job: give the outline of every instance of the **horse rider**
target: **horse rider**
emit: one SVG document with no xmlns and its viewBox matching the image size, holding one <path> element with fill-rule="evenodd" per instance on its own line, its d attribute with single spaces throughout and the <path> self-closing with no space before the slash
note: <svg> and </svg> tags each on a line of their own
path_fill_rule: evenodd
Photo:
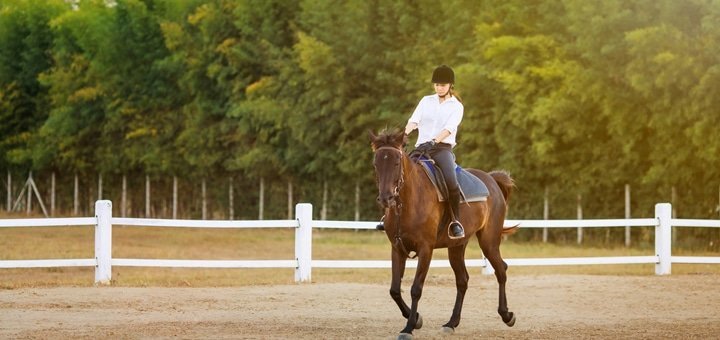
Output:
<svg viewBox="0 0 720 340">
<path fill-rule="evenodd" d="M 464 228 L 459 221 L 460 217 L 459 213 L 460 191 L 457 177 L 455 171 L 456 166 L 454 154 L 452 150 L 455 146 L 458 128 L 462 120 L 464 108 L 460 98 L 453 92 L 455 80 L 454 70 L 446 65 L 440 65 L 433 72 L 431 81 L 433 85 L 435 94 L 423 97 L 409 119 L 405 128 L 405 134 L 409 135 L 413 130 L 418 129 L 418 138 L 415 145 L 416 151 L 426 154 L 440 167 L 448 190 L 448 204 L 452 214 L 448 232 L 451 239 L 457 239 L 465 237 Z M 384 230 L 382 223 L 378 225 L 378 230 Z"/>
</svg>

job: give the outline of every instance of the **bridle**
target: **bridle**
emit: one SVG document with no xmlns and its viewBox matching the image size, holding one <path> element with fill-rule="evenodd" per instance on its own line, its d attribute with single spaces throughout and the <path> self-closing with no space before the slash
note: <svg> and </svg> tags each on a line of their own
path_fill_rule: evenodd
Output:
<svg viewBox="0 0 720 340">
<path fill-rule="evenodd" d="M 399 175 L 393 191 L 392 192 L 392 199 L 395 204 L 387 208 L 393 210 L 394 226 L 395 224 L 396 233 L 394 237 L 394 247 L 399 250 L 408 258 L 413 259 L 417 257 L 417 253 L 411 256 L 405 246 L 401 236 L 401 229 L 399 224 L 402 205 L 400 197 L 400 190 L 402 189 L 404 182 L 404 162 L 402 157 L 404 153 L 401 149 L 390 146 L 385 146 L 375 149 L 375 154 L 380 150 L 392 150 L 398 152 L 400 157 Z M 376 180 L 377 182 L 377 175 Z"/>
<path fill-rule="evenodd" d="M 376 148 L 375 153 L 381 150 L 392 150 L 398 152 L 400 156 L 399 176 L 394 186 L 392 193 L 392 197 L 394 202 L 396 203 L 397 209 L 400 209 L 402 205 L 400 199 L 400 190 L 402 189 L 404 182 L 404 167 L 402 158 L 403 152 L 401 149 L 395 147 L 387 146 Z"/>
</svg>

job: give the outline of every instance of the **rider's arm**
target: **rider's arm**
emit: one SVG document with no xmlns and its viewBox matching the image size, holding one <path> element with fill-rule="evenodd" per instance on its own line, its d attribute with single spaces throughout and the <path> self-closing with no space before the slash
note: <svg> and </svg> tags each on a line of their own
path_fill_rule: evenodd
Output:
<svg viewBox="0 0 720 340">
<path fill-rule="evenodd" d="M 434 141 L 437 143 L 441 142 L 446 138 L 451 135 L 451 132 L 446 129 L 442 129 L 440 133 L 433 138 L 433 142 Z"/>
<path fill-rule="evenodd" d="M 405 128 L 405 134 L 408 135 L 414 130 L 418 127 L 418 123 L 414 122 L 408 122 Z"/>
</svg>

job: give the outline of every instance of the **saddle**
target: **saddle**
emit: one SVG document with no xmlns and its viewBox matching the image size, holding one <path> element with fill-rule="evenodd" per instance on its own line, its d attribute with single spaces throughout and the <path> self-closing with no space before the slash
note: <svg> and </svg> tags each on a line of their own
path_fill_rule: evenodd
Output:
<svg viewBox="0 0 720 340">
<path fill-rule="evenodd" d="M 489 194 L 488 189 L 484 182 L 474 175 L 457 165 L 455 169 L 461 195 L 460 203 L 465 203 L 486 201 Z M 424 155 L 414 157 L 421 164 L 424 171 L 435 187 L 439 202 L 447 201 L 448 191 L 444 179 L 440 170 L 435 164 L 433 160 Z"/>
</svg>

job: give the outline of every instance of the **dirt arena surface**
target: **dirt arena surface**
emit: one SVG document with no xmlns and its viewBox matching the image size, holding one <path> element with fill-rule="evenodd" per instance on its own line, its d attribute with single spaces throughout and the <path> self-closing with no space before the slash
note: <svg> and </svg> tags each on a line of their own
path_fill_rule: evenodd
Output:
<svg viewBox="0 0 720 340">
<path fill-rule="evenodd" d="M 0 291 L 0 339 L 114 338 L 127 339 L 144 338 L 217 339 L 394 339 L 405 323 L 389 294 L 387 285 L 340 283 L 314 283 L 310 284 L 275 286 L 247 286 L 231 288 L 155 288 L 89 287 L 32 288 Z M 516 312 L 517 322 L 511 329 L 504 325 L 497 314 L 497 288 L 494 276 L 474 275 L 471 279 L 461 323 L 453 336 L 443 335 L 440 329 L 450 316 L 455 290 L 450 277 L 429 277 L 419 306 L 425 322 L 423 328 L 414 332 L 415 339 L 584 339 L 656 339 L 661 338 L 716 339 L 720 333 L 720 275 L 620 276 L 562 275 L 510 276 L 507 291 L 510 310 Z M 404 282 L 404 297 L 409 298 L 409 282 Z"/>
</svg>

